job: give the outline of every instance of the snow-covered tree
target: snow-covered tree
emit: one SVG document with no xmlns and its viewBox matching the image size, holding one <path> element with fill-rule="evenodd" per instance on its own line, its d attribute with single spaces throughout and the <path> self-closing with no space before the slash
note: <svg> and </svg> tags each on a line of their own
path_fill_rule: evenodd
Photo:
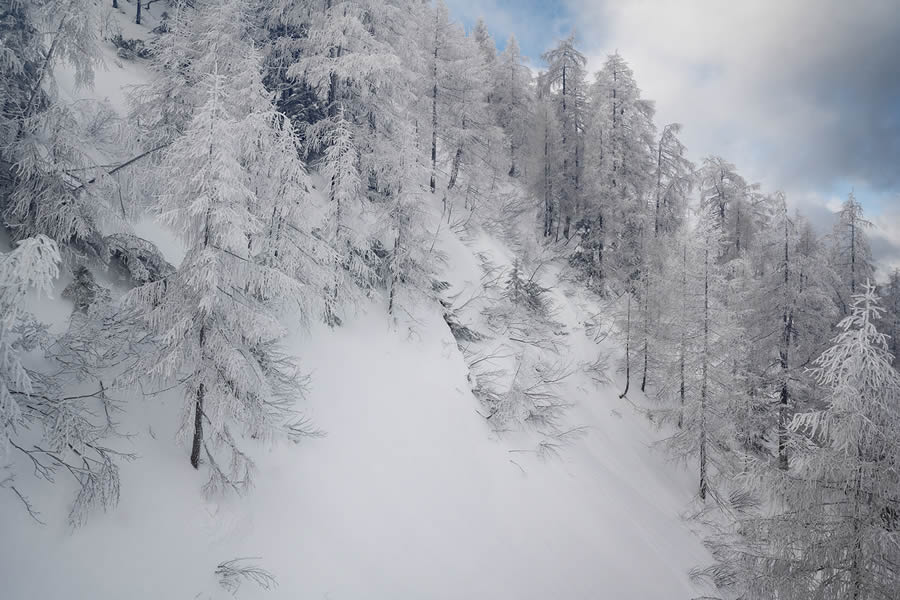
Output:
<svg viewBox="0 0 900 600">
<path fill-rule="evenodd" d="M 542 73 L 538 78 L 538 82 L 531 131 L 529 138 L 529 153 L 533 160 L 528 169 L 530 189 L 541 204 L 540 218 L 543 238 L 552 238 L 559 227 L 560 213 L 559 179 L 562 163 L 560 130 L 555 110 Z"/>
<path fill-rule="evenodd" d="M 734 437 L 734 410 L 742 401 L 739 378 L 740 374 L 734 372 L 731 360 L 740 335 L 733 313 L 724 304 L 722 298 L 726 292 L 726 279 L 715 258 L 722 239 L 715 213 L 709 208 L 701 212 L 696 228 L 685 237 L 678 252 L 673 254 L 676 264 L 669 282 L 671 297 L 678 298 L 665 320 L 668 334 L 667 355 L 662 359 L 664 372 L 675 375 L 659 392 L 669 403 L 669 408 L 661 411 L 665 421 L 675 422 L 680 428 L 666 441 L 674 455 L 682 459 L 697 458 L 699 471 L 699 496 L 702 501 L 716 488 L 715 481 L 728 475 L 730 468 L 729 448 Z"/>
<path fill-rule="evenodd" d="M 471 35 L 478 47 L 482 55 L 483 62 L 491 68 L 497 60 L 497 50 L 496 45 L 483 19 L 479 17 L 472 31 Z"/>
<path fill-rule="evenodd" d="M 885 311 L 880 328 L 888 337 L 890 351 L 894 359 L 894 366 L 900 366 L 900 329 L 900 269 L 894 269 L 890 274 L 886 283 L 880 290 L 880 294 L 883 299 Z"/>
<path fill-rule="evenodd" d="M 408 312 L 419 298 L 432 296 L 433 272 L 439 257 L 434 247 L 434 236 L 429 236 L 428 229 L 430 211 L 421 181 L 421 176 L 426 173 L 424 166 L 418 162 L 415 152 L 415 133 L 412 125 L 407 124 L 396 131 L 399 162 L 395 170 L 385 178 L 395 183 L 388 191 L 386 209 L 382 220 L 383 236 L 391 245 L 384 263 L 385 278 L 388 289 L 388 313 L 395 316 L 400 308 Z"/>
<path fill-rule="evenodd" d="M 207 72 L 196 60 L 202 50 L 199 43 L 200 33 L 197 12 L 204 5 L 199 2 L 195 5 L 187 0 L 175 0 L 169 10 L 164 29 L 159 35 L 148 42 L 153 58 L 149 65 L 153 76 L 147 83 L 137 86 L 130 94 L 130 121 L 140 133 L 145 150 L 163 147 L 170 143 L 184 131 L 199 102 L 195 85 Z"/>
<path fill-rule="evenodd" d="M 775 213 L 768 228 L 759 234 L 760 242 L 752 254 L 753 269 L 744 284 L 745 328 L 751 341 L 747 364 L 754 380 L 751 385 L 758 412 L 746 436 L 764 436 L 772 432 L 776 441 L 775 451 L 780 469 L 788 469 L 788 427 L 794 412 L 810 407 L 815 387 L 808 374 L 807 366 L 823 348 L 830 334 L 831 320 L 836 312 L 826 286 L 828 279 L 824 256 L 819 252 L 800 216 L 789 216 L 785 196 L 779 192 L 774 198 Z"/>
<path fill-rule="evenodd" d="M 609 55 L 601 71 L 597 73 L 591 91 L 590 117 L 585 142 L 585 157 L 592 168 L 586 182 L 590 200 L 585 213 L 588 219 L 581 228 L 587 244 L 607 248 L 606 257 L 601 254 L 600 259 L 616 258 L 589 268 L 605 276 L 615 272 L 620 279 L 630 277 L 635 267 L 642 259 L 640 255 L 640 230 L 646 226 L 647 205 L 654 165 L 658 159 L 655 128 L 652 121 L 654 110 L 652 102 L 642 99 L 631 69 L 619 53 Z"/>
<path fill-rule="evenodd" d="M 35 289 L 40 293 L 50 294 L 53 282 L 58 275 L 59 252 L 55 243 L 47 237 L 39 236 L 21 241 L 12 252 L 0 256 L 0 308 L 2 312 L 0 319 L 0 421 L 3 425 L 0 443 L 0 456 L 6 462 L 15 443 L 14 439 L 27 424 L 28 419 L 41 416 L 39 412 L 29 407 L 28 403 L 34 391 L 32 376 L 21 361 L 20 354 L 33 348 L 22 305 L 29 291 Z"/>
<path fill-rule="evenodd" d="M 511 35 L 498 59 L 496 69 L 496 79 L 492 100 L 500 127 L 505 131 L 509 152 L 509 176 L 518 176 L 524 163 L 522 155 L 525 151 L 534 107 L 531 71 L 524 63 L 515 37 Z"/>
<path fill-rule="evenodd" d="M 688 194 L 692 191 L 694 165 L 685 157 L 686 149 L 678 137 L 682 125 L 672 122 L 664 127 L 656 145 L 654 176 L 655 180 L 654 193 L 654 236 L 658 237 L 660 234 L 674 231 L 684 219 L 687 207 Z"/>
<path fill-rule="evenodd" d="M 586 58 L 575 46 L 574 33 L 541 56 L 548 68 L 539 82 L 554 105 L 559 126 L 560 150 L 562 167 L 559 177 L 559 219 L 553 234 L 558 241 L 561 223 L 563 237 L 569 239 L 571 224 L 577 220 L 582 208 L 582 172 L 584 165 L 584 141 L 583 136 L 587 120 Z"/>
<path fill-rule="evenodd" d="M 92 510 L 112 508 L 119 499 L 119 479 L 116 458 L 127 457 L 105 446 L 104 439 L 114 433 L 114 426 L 109 419 L 110 402 L 102 382 L 97 382 L 99 389 L 74 394 L 66 387 L 82 382 L 90 370 L 91 353 L 87 351 L 66 355 L 59 347 L 69 348 L 73 334 L 67 333 L 51 345 L 47 330 L 24 310 L 24 303 L 29 293 L 49 294 L 59 273 L 60 253 L 55 243 L 44 235 L 20 241 L 12 252 L 0 256 L 0 403 L 0 463 L 7 472 L 0 483 L 0 488 L 7 488 L 19 498 L 33 518 L 38 519 L 38 510 L 16 483 L 18 457 L 37 477 L 53 483 L 58 472 L 68 473 L 75 481 L 78 490 L 67 517 L 72 526 L 82 525 Z M 22 361 L 23 353 L 44 348 L 46 357 L 55 363 L 47 372 L 28 367 Z M 102 340 L 94 336 L 88 349 L 101 354 Z"/>
<path fill-rule="evenodd" d="M 285 332 L 278 319 L 278 305 L 301 307 L 300 319 L 307 318 L 323 286 L 307 253 L 287 251 L 312 233 L 299 230 L 299 221 L 291 218 L 305 199 L 304 176 L 289 123 L 272 109 L 271 96 L 262 88 L 261 58 L 245 41 L 236 61 L 231 51 L 244 35 L 248 4 L 241 0 L 230 0 L 224 5 L 208 5 L 196 16 L 202 32 L 198 60 L 210 65 L 210 72 L 199 80 L 198 98 L 202 98 L 183 134 L 168 147 L 157 175 L 170 183 L 158 197 L 158 215 L 183 236 L 188 251 L 176 274 L 135 289 L 126 296 L 127 303 L 138 309 L 159 345 L 138 364 L 137 371 L 156 379 L 183 383 L 185 400 L 180 434 L 192 438 L 190 462 L 197 469 L 203 456 L 210 467 L 207 492 L 248 487 L 253 463 L 240 449 L 237 438 L 242 433 L 254 439 L 295 438 L 308 432 L 293 407 L 303 383 L 292 360 L 280 351 L 279 342 Z M 228 455 L 228 463 L 222 463 L 222 450 Z"/>
<path fill-rule="evenodd" d="M 758 184 L 749 184 L 737 171 L 736 166 L 717 156 L 706 157 L 697 174 L 699 184 L 702 206 L 714 206 L 724 237 L 718 259 L 723 262 L 739 257 L 742 250 L 749 249 L 753 235 L 761 229 L 760 219 L 765 215 L 759 210 L 762 198 L 758 193 Z"/>
<path fill-rule="evenodd" d="M 832 234 L 831 243 L 832 249 L 831 265 L 837 276 L 834 293 L 844 315 L 849 314 L 851 298 L 858 293 L 865 281 L 872 278 L 874 273 L 871 251 L 865 230 L 871 226 L 871 222 L 865 219 L 862 206 L 851 192 L 841 207 Z"/>
<path fill-rule="evenodd" d="M 38 234 L 48 235 L 64 249 L 104 259 L 101 230 L 102 221 L 115 218 L 93 182 L 103 173 L 87 150 L 91 145 L 90 102 L 66 102 L 61 99 L 55 85 L 55 70 L 63 63 L 73 68 L 76 86 L 92 86 L 94 69 L 100 62 L 99 37 L 99 3 L 92 0 L 70 0 L 66 2 L 7 2 L 0 9 L 3 15 L 3 43 L 0 70 L 2 102 L 0 116 L 0 161 L 4 173 L 0 207 L 6 225 L 18 240 Z M 99 134 L 109 133 L 101 126 Z"/>
<path fill-rule="evenodd" d="M 467 36 L 460 25 L 451 21 L 445 4 L 440 2 L 435 5 L 423 30 L 423 46 L 425 50 L 427 83 L 420 104 L 420 113 L 428 115 L 425 121 L 431 125 L 425 129 L 431 169 L 429 184 L 431 192 L 437 194 L 437 180 L 446 180 L 446 189 L 442 194 L 445 215 L 449 218 L 454 208 L 454 196 L 462 194 L 466 200 L 472 192 L 487 189 L 487 180 L 492 177 L 496 168 L 494 155 L 501 147 L 501 137 L 488 104 L 488 90 L 493 84 L 494 61 L 488 61 L 476 36 Z"/>
<path fill-rule="evenodd" d="M 342 108 L 332 128 L 324 155 L 321 171 L 328 185 L 329 208 L 324 229 L 329 243 L 333 250 L 334 281 L 325 292 L 325 320 L 332 326 L 340 322 L 336 309 L 343 298 L 352 293 L 352 282 L 369 282 L 373 279 L 365 257 L 370 240 L 359 234 L 372 230 L 365 218 L 368 214 L 362 200 L 358 153 L 352 137 L 352 133 L 349 123 L 345 120 Z"/>
<path fill-rule="evenodd" d="M 900 583 L 900 477 L 896 468 L 900 454 L 900 376 L 892 366 L 886 337 L 874 327 L 882 311 L 873 284 L 861 284 L 861 293 L 854 296 L 850 315 L 843 319 L 832 345 L 815 362 L 813 374 L 825 391 L 822 408 L 794 415 L 790 428 L 804 440 L 787 471 L 757 482 L 765 503 L 753 510 L 753 503 L 739 502 L 735 528 L 709 541 L 718 564 L 702 572 L 717 584 L 747 598 L 766 598 L 887 600 L 894 597 Z"/>
</svg>

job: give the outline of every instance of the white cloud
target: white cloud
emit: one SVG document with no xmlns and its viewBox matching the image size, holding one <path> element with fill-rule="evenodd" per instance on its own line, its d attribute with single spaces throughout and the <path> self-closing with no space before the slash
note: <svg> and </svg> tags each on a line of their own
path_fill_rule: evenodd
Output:
<svg viewBox="0 0 900 600">
<path fill-rule="evenodd" d="M 719 153 L 735 163 L 751 178 L 762 181 L 768 189 L 780 188 L 795 192 L 823 187 L 831 178 L 872 179 L 857 155 L 870 152 L 869 148 L 841 148 L 841 144 L 868 144 L 867 138 L 840 139 L 834 135 L 857 123 L 860 134 L 872 133 L 873 120 L 883 117 L 871 109 L 900 111 L 900 106 L 886 101 L 878 90 L 900 91 L 898 81 L 880 81 L 885 74 L 900 74 L 900 62 L 891 51 L 900 45 L 895 39 L 900 32 L 900 2 L 874 1 L 863 4 L 826 0 L 727 2 L 708 0 L 601 2 L 587 0 L 566 0 L 596 69 L 606 53 L 616 49 L 630 62 L 647 97 L 657 100 L 660 122 L 679 121 L 685 124 L 685 140 L 695 154 Z"/>
</svg>

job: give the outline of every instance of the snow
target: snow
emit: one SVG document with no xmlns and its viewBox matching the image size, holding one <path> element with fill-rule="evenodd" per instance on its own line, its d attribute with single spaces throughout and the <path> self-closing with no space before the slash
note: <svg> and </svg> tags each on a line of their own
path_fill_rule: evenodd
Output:
<svg viewBox="0 0 900 600">
<path fill-rule="evenodd" d="M 668 462 L 652 444 L 664 435 L 618 394 L 623 381 L 600 387 L 579 371 L 566 384 L 570 423 L 586 426 L 586 434 L 555 458 L 539 458 L 528 434 L 496 435 L 479 412 L 481 407 L 470 391 L 465 361 L 436 306 L 417 315 L 417 321 L 390 322 L 379 299 L 364 307 L 337 329 L 316 325 L 291 337 L 291 349 L 311 377 L 310 390 L 300 406 L 325 435 L 297 445 L 252 449 L 258 468 L 255 488 L 245 496 L 204 500 L 200 490 L 205 479 L 188 464 L 186 448 L 174 439 L 182 400 L 177 392 L 143 398 L 131 397 L 120 428 L 130 436 L 110 441 L 109 446 L 138 455 L 122 466 L 121 501 L 116 511 L 94 515 L 85 527 L 71 532 L 64 520 L 73 489 L 60 473 L 58 485 L 32 480 L 24 468 L 20 480 L 47 525 L 31 522 L 11 493 L 0 494 L 0 573 L 5 599 L 80 598 L 96 600 L 228 597 L 213 575 L 219 562 L 247 556 L 276 576 L 278 587 L 268 592 L 246 583 L 235 593 L 239 598 L 357 600 L 609 598 L 632 599 L 692 598 L 700 593 L 687 578 L 690 568 L 710 561 L 700 542 L 682 518 L 694 495 L 694 474 Z M 551 264 L 542 274 L 542 284 L 551 288 L 557 319 L 566 327 L 569 358 L 581 363 L 595 360 L 600 349 L 584 332 L 584 319 L 601 309 L 582 292 L 559 280 L 559 267 Z M 478 252 L 507 265 L 513 254 L 499 239 L 481 232 L 464 242 L 445 229 L 439 243 L 449 260 L 443 276 L 456 292 L 477 289 L 480 274 Z M 121 86 L 143 78 L 139 64 L 128 63 L 98 72 L 96 94 L 122 107 Z M 134 230 L 158 243 L 165 256 L 176 265 L 183 252 L 178 241 L 159 225 L 145 220 Z M 72 305 L 57 297 L 39 304 L 42 316 L 57 323 L 66 317 Z M 631 402 L 646 403 L 640 394 L 631 394 Z"/>
<path fill-rule="evenodd" d="M 277 577 L 278 587 L 268 593 L 246 584 L 237 592 L 240 598 L 510 598 L 688 598 L 697 594 L 687 578 L 688 570 L 708 559 L 698 540 L 681 519 L 694 489 L 691 477 L 649 447 L 659 434 L 609 386 L 598 389 L 587 377 L 571 386 L 574 421 L 588 425 L 588 434 L 556 459 L 540 459 L 528 450 L 523 436 L 496 438 L 483 418 L 466 382 L 467 367 L 439 313 L 426 314 L 411 328 L 390 323 L 377 304 L 333 331 L 322 325 L 296 335 L 291 346 L 313 379 L 304 408 L 325 436 L 298 446 L 280 446 L 258 451 L 256 486 L 246 497 L 205 501 L 199 491 L 203 480 L 188 465 L 185 448 L 174 442 L 180 397 L 133 399 L 125 429 L 134 436 L 110 444 L 140 456 L 123 467 L 121 504 L 113 513 L 97 515 L 85 528 L 70 533 L 64 524 L 66 494 L 45 484 L 34 498 L 48 523 L 41 527 L 27 520 L 8 494 L 0 500 L 0 530 L 16 543 L 0 545 L 0 557 L 8 598 L 160 598 L 224 596 L 212 576 L 218 562 L 250 555 Z M 576 353 L 591 361 L 598 350 L 576 322 L 589 298 L 554 293 Z M 54 577 L 35 576 L 40 564 L 54 565 Z"/>
<path fill-rule="evenodd" d="M 440 315 L 434 314 L 410 333 L 394 329 L 380 313 L 361 315 L 334 332 L 322 326 L 297 337 L 296 350 L 313 379 L 307 403 L 309 415 L 328 435 L 299 446 L 280 446 L 258 453 L 257 487 L 245 497 L 205 502 L 200 495 L 201 480 L 188 465 L 184 448 L 173 443 L 179 397 L 135 401 L 128 428 L 135 437 L 115 444 L 141 456 L 123 468 L 122 499 L 117 511 L 95 517 L 84 529 L 69 533 L 62 524 L 64 497 L 40 496 L 43 515 L 56 517 L 43 527 L 30 523 L 8 497 L 3 499 L 0 527 L 16 544 L 3 544 L 0 555 L 9 598 L 171 598 L 216 593 L 212 572 L 221 560 L 252 555 L 278 578 L 278 589 L 265 593 L 246 584 L 239 592 L 241 598 L 595 598 L 688 598 L 695 594 L 686 572 L 706 559 L 703 549 L 679 517 L 691 495 L 691 479 L 647 447 L 654 440 L 646 421 L 617 399 L 614 388 L 583 389 L 574 411 L 590 428 L 587 436 L 556 460 L 542 460 L 493 437 L 466 385 L 466 367 Z M 55 577 L 33 577 L 36 565 L 55 564 Z"/>
</svg>

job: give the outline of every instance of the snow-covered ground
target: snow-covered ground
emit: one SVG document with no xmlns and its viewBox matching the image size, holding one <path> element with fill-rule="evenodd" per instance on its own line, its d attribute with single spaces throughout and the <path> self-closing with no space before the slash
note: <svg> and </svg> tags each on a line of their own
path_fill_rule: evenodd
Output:
<svg viewBox="0 0 900 600">
<path fill-rule="evenodd" d="M 218 585 L 214 571 L 219 562 L 247 556 L 277 577 L 277 588 L 267 591 L 246 583 L 236 593 L 239 598 L 352 600 L 369 599 L 689 599 L 701 593 L 688 580 L 688 570 L 710 558 L 681 516 L 695 494 L 692 473 L 670 463 L 651 445 L 663 435 L 629 403 L 646 403 L 640 392 L 620 401 L 621 377 L 599 386 L 580 368 L 566 382 L 567 422 L 585 427 L 584 435 L 554 457 L 540 457 L 529 434 L 495 434 L 470 389 L 466 362 L 436 306 L 417 315 L 418 321 L 391 321 L 377 299 L 333 330 L 317 325 L 292 337 L 291 348 L 312 380 L 302 409 L 326 435 L 298 444 L 252 449 L 258 468 L 255 488 L 244 496 L 205 500 L 200 489 L 205 479 L 188 465 L 186 448 L 174 440 L 182 398 L 177 394 L 131 399 L 120 429 L 131 437 L 110 441 L 111 446 L 138 456 L 122 467 L 121 499 L 117 510 L 93 516 L 86 526 L 72 532 L 64 521 L 72 488 L 32 481 L 25 486 L 46 525 L 31 522 L 12 494 L 0 494 L 0 576 L 4 597 L 13 600 L 80 598 L 97 600 L 229 597 Z M 600 310 L 586 294 L 558 278 L 558 268 L 550 264 L 540 280 L 550 291 L 573 365 L 594 361 L 601 350 L 585 332 L 584 319 Z M 464 242 L 445 228 L 439 243 L 449 258 L 444 277 L 457 292 L 479 286 L 479 254 L 507 264 L 511 254 L 499 239 L 481 233 Z M 143 77 L 139 63 L 111 59 L 107 71 L 99 72 L 95 94 L 121 106 L 121 87 Z M 179 256 L 177 244 L 149 223 L 140 224 L 138 233 L 155 237 L 172 261 Z M 71 303 L 58 299 L 40 304 L 38 312 L 46 320 L 69 314 Z"/>
<path fill-rule="evenodd" d="M 220 595 L 213 572 L 218 563 L 236 557 L 254 557 L 277 577 L 278 587 L 268 593 L 246 584 L 238 593 L 241 598 L 417 599 L 434 598 L 689 598 L 695 595 L 686 572 L 707 559 L 699 542 L 679 517 L 692 495 L 692 478 L 649 447 L 657 435 L 646 420 L 620 399 L 611 385 L 596 389 L 586 378 L 574 388 L 572 418 L 589 427 L 585 436 L 554 458 L 544 459 L 491 432 L 467 386 L 465 364 L 445 323 L 436 312 L 412 332 L 392 326 L 376 305 L 334 332 L 323 326 L 297 337 L 295 348 L 312 380 L 306 405 L 309 416 L 327 435 L 298 446 L 277 446 L 257 453 L 256 487 L 245 497 L 205 501 L 199 491 L 204 480 L 188 464 L 184 447 L 174 443 L 179 397 L 136 400 L 124 430 L 135 436 L 115 444 L 140 456 L 123 467 L 121 503 L 116 511 L 96 516 L 83 528 L 71 533 L 64 524 L 66 496 L 49 486 L 35 499 L 48 525 L 36 526 L 8 496 L 1 499 L 0 526 L 8 543 L 0 545 L 7 598 L 200 598 Z M 574 322 L 568 322 L 588 361 L 597 350 Z M 566 319 L 577 319 L 578 309 L 570 304 Z"/>
</svg>

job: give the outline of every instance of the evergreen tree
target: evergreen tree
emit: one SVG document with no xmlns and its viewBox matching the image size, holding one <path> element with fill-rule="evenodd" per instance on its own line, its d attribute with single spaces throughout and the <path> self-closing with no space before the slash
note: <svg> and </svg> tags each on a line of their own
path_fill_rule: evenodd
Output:
<svg viewBox="0 0 900 600">
<path fill-rule="evenodd" d="M 558 242 L 560 236 L 560 224 L 564 238 L 569 239 L 571 223 L 577 220 L 582 208 L 582 172 L 584 164 L 584 145 L 583 134 L 585 129 L 587 97 L 585 74 L 586 57 L 575 46 L 574 33 L 567 38 L 558 42 L 557 46 L 543 54 L 542 58 L 547 64 L 546 72 L 540 81 L 554 106 L 559 127 L 560 150 L 562 167 L 559 179 L 559 214 L 553 236 Z"/>
<path fill-rule="evenodd" d="M 735 438 L 733 415 L 744 399 L 740 391 L 740 373 L 734 373 L 731 357 L 740 335 L 733 312 L 728 309 L 722 299 L 726 292 L 726 281 L 722 267 L 716 262 L 716 253 L 721 243 L 721 232 L 714 212 L 708 208 L 702 212 L 696 228 L 685 241 L 679 256 L 682 265 L 674 272 L 680 274 L 670 281 L 684 298 L 673 306 L 674 310 L 668 318 L 667 328 L 670 333 L 665 371 L 678 374 L 678 386 L 664 386 L 662 396 L 673 403 L 662 413 L 666 421 L 675 422 L 680 426 L 667 442 L 674 455 L 684 459 L 697 457 L 699 470 L 699 498 L 704 501 L 710 492 L 717 492 L 716 481 L 727 477 L 731 470 L 732 442 Z"/>
<path fill-rule="evenodd" d="M 678 137 L 682 125 L 672 122 L 664 127 L 656 145 L 654 174 L 655 178 L 654 199 L 654 236 L 674 231 L 678 228 L 686 213 L 688 194 L 692 190 L 694 165 L 685 156 L 686 149 Z"/>
<path fill-rule="evenodd" d="M 606 248 L 608 257 L 615 257 L 615 261 L 593 267 L 597 272 L 616 273 L 622 280 L 632 276 L 635 268 L 644 259 L 640 254 L 640 229 L 645 226 L 648 196 L 651 189 L 652 165 L 659 161 L 653 121 L 653 103 L 642 99 L 630 68 L 618 53 L 609 56 L 602 70 L 598 72 L 591 90 L 591 117 L 586 138 L 586 154 L 588 163 L 594 166 L 588 184 L 593 205 L 587 208 L 591 219 L 583 228 L 589 244 Z"/>
<path fill-rule="evenodd" d="M 511 36 L 498 60 L 496 69 L 497 77 L 492 99 L 497 115 L 498 123 L 505 133 L 509 150 L 509 176 L 518 176 L 523 166 L 523 154 L 526 150 L 526 146 L 529 133 L 529 125 L 532 121 L 533 105 L 532 77 L 529 68 L 524 65 L 515 36 Z"/>
<path fill-rule="evenodd" d="M 61 64 L 71 65 L 77 86 L 92 86 L 94 69 L 100 61 L 99 42 L 99 4 L 91 0 L 71 0 L 63 3 L 42 1 L 32 2 L 6 2 L 1 8 L 3 42 L 5 49 L 0 67 L 2 101 L 0 117 L 0 170 L 3 174 L 3 188 L 0 203 L 5 223 L 17 240 L 43 233 L 63 247 L 104 260 L 105 255 L 100 228 L 103 220 L 116 219 L 91 183 L 102 173 L 85 150 L 91 140 L 84 122 L 84 108 L 91 103 L 66 103 L 61 100 L 55 86 L 54 70 Z"/>
<path fill-rule="evenodd" d="M 815 240 L 805 236 L 812 234 L 798 216 L 790 217 L 784 195 L 779 193 L 774 197 L 775 213 L 769 228 L 760 234 L 761 244 L 753 251 L 751 275 L 744 284 L 745 328 L 752 342 L 749 351 L 749 369 L 756 382 L 751 384 L 758 414 L 743 429 L 751 445 L 762 440 L 751 441 L 752 435 L 764 437 L 770 432 L 774 433 L 778 466 L 787 470 L 789 457 L 789 427 L 794 411 L 811 408 L 815 386 L 809 375 L 807 366 L 823 348 L 830 334 L 830 320 L 836 312 L 825 285 L 827 278 L 823 257 L 815 248 Z"/>
<path fill-rule="evenodd" d="M 125 300 L 142 314 L 149 330 L 157 337 L 158 348 L 139 362 L 137 370 L 159 380 L 177 379 L 184 384 L 185 400 L 181 433 L 192 438 L 190 463 L 198 469 L 203 455 L 209 466 L 208 494 L 228 488 L 243 490 L 249 485 L 253 462 L 239 448 L 237 437 L 242 432 L 254 439 L 295 438 L 308 432 L 292 407 L 301 383 L 292 361 L 278 349 L 284 330 L 277 318 L 278 304 L 301 305 L 303 319 L 310 313 L 308 304 L 323 284 L 315 280 L 315 264 L 296 262 L 309 253 L 283 253 L 285 239 L 300 239 L 298 223 L 287 218 L 303 200 L 302 171 L 288 123 L 274 112 L 269 94 L 262 87 L 261 58 L 245 44 L 237 62 L 230 50 L 243 38 L 248 6 L 243 0 L 230 0 L 226 5 L 208 6 L 197 15 L 202 39 L 197 60 L 211 66 L 210 72 L 199 80 L 198 96 L 202 99 L 183 134 L 168 147 L 157 175 L 170 183 L 158 199 L 160 216 L 182 236 L 189 250 L 177 272 L 164 280 L 143 285 L 129 293 Z M 221 462 L 221 449 L 229 455 L 227 466 Z"/>
<path fill-rule="evenodd" d="M 717 564 L 703 572 L 721 587 L 748 598 L 768 598 L 886 600 L 895 596 L 900 580 L 900 516 L 900 479 L 895 466 L 900 458 L 900 376 L 892 366 L 886 337 L 874 328 L 882 310 L 873 285 L 863 283 L 862 292 L 854 297 L 850 315 L 842 320 L 831 347 L 815 360 L 814 376 L 826 392 L 821 409 L 795 414 L 790 429 L 803 440 L 788 472 L 759 479 L 757 488 L 769 502 L 756 509 L 746 501 L 732 502 L 737 520 L 733 530 L 709 540 Z"/>
<path fill-rule="evenodd" d="M 837 276 L 834 286 L 836 300 L 844 315 L 849 315 L 851 298 L 859 292 L 863 283 L 874 276 L 871 251 L 865 231 L 872 224 L 864 218 L 863 208 L 851 191 L 843 204 L 834 227 L 831 240 L 832 252 L 831 265 Z"/>
<path fill-rule="evenodd" d="M 533 165 L 528 170 L 530 174 L 530 186 L 535 196 L 540 199 L 541 209 L 542 234 L 544 238 L 550 238 L 558 228 L 560 217 L 560 198 L 559 194 L 562 160 L 560 129 L 552 101 L 545 82 L 546 74 L 542 73 L 538 78 L 533 124 L 529 141 L 530 154 L 533 158 Z"/>
</svg>

